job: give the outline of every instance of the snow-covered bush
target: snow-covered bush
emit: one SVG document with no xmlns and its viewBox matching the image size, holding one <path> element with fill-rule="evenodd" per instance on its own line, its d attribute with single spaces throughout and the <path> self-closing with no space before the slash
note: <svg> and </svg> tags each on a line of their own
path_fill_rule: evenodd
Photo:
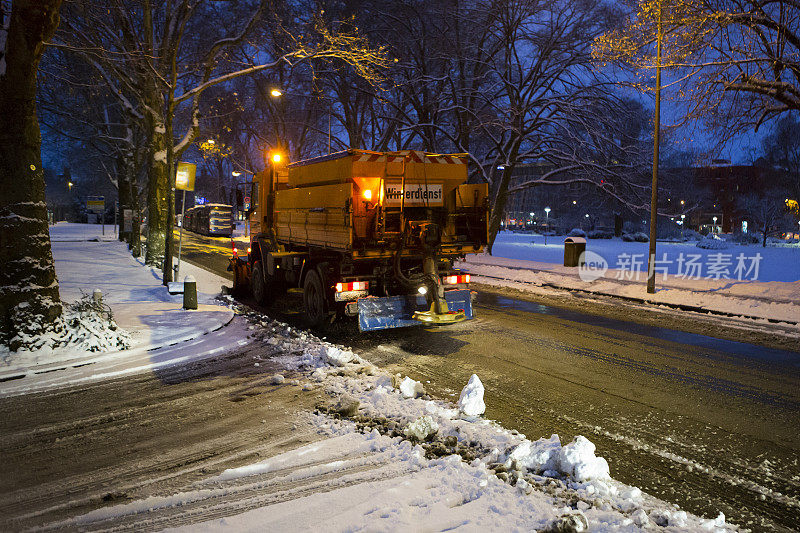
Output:
<svg viewBox="0 0 800 533">
<path fill-rule="evenodd" d="M 641 225 L 635 223 L 630 221 L 626 221 L 623 225 L 622 232 L 624 234 L 632 234 L 641 231 Z"/>
<path fill-rule="evenodd" d="M 586 237 L 586 234 L 582 229 L 578 228 L 573 228 L 568 232 L 567 236 L 574 237 Z"/>
<path fill-rule="evenodd" d="M 613 238 L 614 234 L 613 232 L 606 230 L 596 229 L 598 230 L 592 230 L 587 233 L 588 238 L 593 239 L 609 239 Z"/>
<path fill-rule="evenodd" d="M 684 241 L 698 241 L 702 239 L 703 235 L 696 231 L 691 229 L 685 229 L 682 233 Z"/>
<path fill-rule="evenodd" d="M 623 240 L 627 242 L 649 242 L 649 236 L 642 232 L 636 232 L 634 233 L 627 233 L 622 236 Z"/>
<path fill-rule="evenodd" d="M 700 248 L 714 250 L 728 249 L 728 245 L 726 241 L 710 235 L 697 242 L 696 246 Z"/>
<path fill-rule="evenodd" d="M 740 232 L 733 234 L 730 240 L 738 244 L 760 244 L 761 240 L 758 235 L 751 233 L 743 233 Z"/>
<path fill-rule="evenodd" d="M 95 352 L 128 349 L 131 344 L 131 338 L 128 332 L 118 327 L 114 320 L 112 310 L 100 299 L 95 301 L 92 295 L 84 295 L 81 299 L 65 307 L 61 316 L 44 332 L 33 335 L 21 330 L 9 340 L 9 347 L 12 351 L 25 350 L 30 351 L 68 347 L 84 351 Z"/>
</svg>

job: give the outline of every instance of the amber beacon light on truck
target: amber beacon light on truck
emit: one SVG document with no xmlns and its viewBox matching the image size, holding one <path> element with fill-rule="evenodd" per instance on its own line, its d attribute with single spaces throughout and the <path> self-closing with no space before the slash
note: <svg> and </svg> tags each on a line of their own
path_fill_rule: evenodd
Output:
<svg viewBox="0 0 800 533">
<path fill-rule="evenodd" d="M 434 154 L 416 151 L 380 152 L 353 149 L 290 164 L 283 158 L 271 153 L 267 170 L 255 176 L 250 188 L 242 196 L 250 199 L 248 217 L 251 236 L 247 255 L 241 245 L 231 260 L 235 292 L 248 292 L 263 305 L 288 288 L 302 289 L 304 315 L 309 325 L 318 326 L 339 317 L 357 317 L 360 330 L 365 331 L 422 324 L 445 325 L 473 318 L 469 275 L 453 268 L 454 261 L 471 253 L 481 253 L 488 240 L 488 184 L 467 184 L 467 166 L 464 154 Z"/>
</svg>

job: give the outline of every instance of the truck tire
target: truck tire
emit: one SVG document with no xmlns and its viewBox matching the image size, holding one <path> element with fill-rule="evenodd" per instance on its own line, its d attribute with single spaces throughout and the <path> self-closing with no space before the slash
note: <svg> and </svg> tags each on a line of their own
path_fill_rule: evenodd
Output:
<svg viewBox="0 0 800 533">
<path fill-rule="evenodd" d="M 261 261 L 256 261 L 253 266 L 251 283 L 253 296 L 256 302 L 260 305 L 266 305 L 270 292 L 270 288 L 266 279 L 262 263 Z"/>
<path fill-rule="evenodd" d="M 316 270 L 311 269 L 306 275 L 304 283 L 303 300 L 306 324 L 311 327 L 319 327 L 324 323 L 327 316 L 327 311 L 326 298 L 320 277 Z"/>
</svg>

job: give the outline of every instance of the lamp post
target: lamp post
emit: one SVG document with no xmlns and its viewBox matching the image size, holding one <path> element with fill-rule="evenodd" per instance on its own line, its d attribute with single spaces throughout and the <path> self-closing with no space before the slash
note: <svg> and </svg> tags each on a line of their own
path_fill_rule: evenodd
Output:
<svg viewBox="0 0 800 533">
<path fill-rule="evenodd" d="M 717 217 L 713 215 L 712 219 L 713 223 L 712 228 L 712 233 L 716 234 L 717 233 L 716 228 Z"/>
<path fill-rule="evenodd" d="M 545 210 L 546 216 L 546 226 L 547 226 L 546 230 L 544 234 L 544 244 L 547 245 L 547 233 L 549 230 L 549 212 L 552 210 L 548 207 L 545 207 L 544 212 Z"/>
<path fill-rule="evenodd" d="M 663 12 L 662 2 L 659 0 L 658 11 L 656 73 L 655 90 L 654 127 L 654 145 L 651 192 L 651 203 L 649 241 L 647 292 L 651 294 L 655 293 L 655 270 L 654 265 L 656 250 L 657 208 L 658 188 L 657 190 L 659 158 L 660 130 L 660 113 L 661 79 L 663 28 L 662 24 Z"/>
<path fill-rule="evenodd" d="M 683 240 L 684 236 L 684 230 L 685 218 L 685 214 L 681 214 L 681 219 L 680 223 L 681 227 L 681 237 Z M 684 201 L 680 202 L 683 203 L 683 202 Z"/>
</svg>

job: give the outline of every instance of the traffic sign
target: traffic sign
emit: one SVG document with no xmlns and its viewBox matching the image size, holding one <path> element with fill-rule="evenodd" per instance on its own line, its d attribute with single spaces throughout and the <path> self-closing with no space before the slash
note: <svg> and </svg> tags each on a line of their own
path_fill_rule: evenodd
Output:
<svg viewBox="0 0 800 533">
<path fill-rule="evenodd" d="M 87 198 L 87 210 L 96 213 L 102 213 L 105 211 L 104 202 L 104 196 L 95 196 Z"/>
<path fill-rule="evenodd" d="M 196 165 L 191 163 L 179 162 L 176 171 L 176 190 L 192 191 L 194 190 L 196 169 Z"/>
</svg>

